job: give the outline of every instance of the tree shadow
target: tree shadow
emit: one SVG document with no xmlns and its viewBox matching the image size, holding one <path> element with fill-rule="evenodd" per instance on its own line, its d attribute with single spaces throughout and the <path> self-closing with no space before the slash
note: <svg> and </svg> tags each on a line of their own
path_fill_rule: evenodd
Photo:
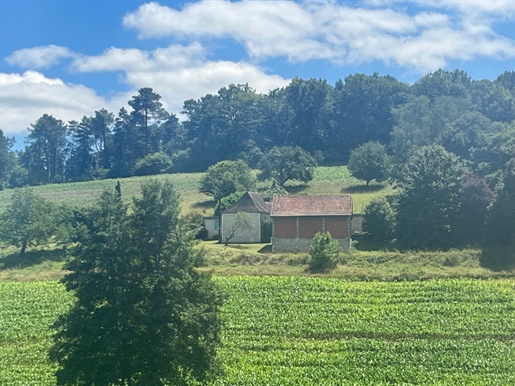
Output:
<svg viewBox="0 0 515 386">
<path fill-rule="evenodd" d="M 290 194 L 296 194 L 300 193 L 305 190 L 308 186 L 307 184 L 300 184 L 296 185 L 284 186 L 285 190 Z"/>
<path fill-rule="evenodd" d="M 197 202 L 193 204 L 193 208 L 198 209 L 211 209 L 215 207 L 216 203 L 216 201 L 214 200 L 206 200 L 208 201 Z"/>
<path fill-rule="evenodd" d="M 30 250 L 25 252 L 24 255 L 20 255 L 18 250 L 12 253 L 7 255 L 2 259 L 0 259 L 0 270 L 17 269 L 21 269 L 30 267 L 41 263 L 45 261 L 52 261 L 56 262 L 65 260 L 66 252 L 64 249 L 54 249 L 52 250 Z"/>
<path fill-rule="evenodd" d="M 370 193 L 379 191 L 385 188 L 385 185 L 381 184 L 375 184 L 371 185 L 359 185 L 346 187 L 341 190 L 342 193 Z"/>
<path fill-rule="evenodd" d="M 481 266 L 488 269 L 496 272 L 505 271 L 510 271 L 515 270 L 515 251 L 508 247 L 498 247 L 496 248 L 486 248 L 481 251 L 479 258 L 479 262 Z"/>
</svg>

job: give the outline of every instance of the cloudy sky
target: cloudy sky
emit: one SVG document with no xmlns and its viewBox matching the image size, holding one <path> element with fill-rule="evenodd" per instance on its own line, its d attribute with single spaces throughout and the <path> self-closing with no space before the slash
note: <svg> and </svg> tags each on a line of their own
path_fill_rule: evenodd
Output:
<svg viewBox="0 0 515 386">
<path fill-rule="evenodd" d="M 451 70 L 457 68 L 465 70 L 475 79 L 494 79 L 505 70 L 515 70 L 515 0 L 421 0 L 289 1 L 249 0 L 229 2 L 216 0 L 148 2 L 129 0 L 0 0 L 0 128 L 8 135 L 20 138 L 27 133 L 27 127 L 45 113 L 66 121 L 93 114 L 95 110 L 106 108 L 116 114 L 141 87 L 151 87 L 162 96 L 165 107 L 171 112 L 180 113 L 184 100 L 212 93 L 231 83 L 247 83 L 261 93 L 287 85 L 292 77 L 327 79 L 331 83 L 355 73 L 391 75 L 402 81 L 412 83 L 429 72 L 441 68 Z"/>
</svg>

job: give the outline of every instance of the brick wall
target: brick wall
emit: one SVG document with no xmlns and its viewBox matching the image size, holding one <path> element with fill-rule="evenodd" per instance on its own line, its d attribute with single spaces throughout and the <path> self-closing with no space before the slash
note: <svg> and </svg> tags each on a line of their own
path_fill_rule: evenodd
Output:
<svg viewBox="0 0 515 386">
<path fill-rule="evenodd" d="M 316 233 L 323 231 L 323 217 L 299 217 L 299 238 L 307 238 L 312 239 Z"/>
<path fill-rule="evenodd" d="M 350 217 L 337 216 L 310 216 L 308 217 L 277 217 L 273 219 L 273 237 L 272 241 L 273 247 L 273 251 L 277 252 L 290 251 L 295 252 L 308 250 L 316 233 L 326 231 L 330 232 L 332 237 L 338 241 L 344 251 L 348 251 L 350 247 L 350 234 L 351 230 Z"/>
<path fill-rule="evenodd" d="M 333 238 L 346 238 L 348 235 L 347 228 L 348 230 L 347 218 L 335 217 L 325 217 L 325 231 L 330 233 Z"/>
<path fill-rule="evenodd" d="M 296 228 L 297 230 L 296 222 L 296 218 L 290 217 L 279 217 L 274 219 L 273 233 L 273 237 L 282 238 L 296 238 Z"/>
</svg>

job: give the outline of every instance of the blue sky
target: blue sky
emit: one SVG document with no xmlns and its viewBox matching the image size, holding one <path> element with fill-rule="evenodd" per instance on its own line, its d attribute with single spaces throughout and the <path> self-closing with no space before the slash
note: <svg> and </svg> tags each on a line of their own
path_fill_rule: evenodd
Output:
<svg viewBox="0 0 515 386">
<path fill-rule="evenodd" d="M 441 68 L 451 70 L 457 68 L 467 71 L 474 79 L 494 79 L 504 71 L 515 70 L 515 0 L 458 0 L 268 1 L 170 1 L 152 2 L 121 0 L 0 0 L 0 127 L 6 135 L 21 137 L 27 134 L 27 127 L 45 113 L 66 121 L 94 114 L 95 110 L 106 108 L 116 114 L 141 87 L 151 87 L 163 97 L 163 102 L 168 111 L 178 114 L 185 100 L 213 93 L 231 83 L 246 83 L 262 93 L 288 84 L 292 77 L 327 79 L 331 84 L 353 73 L 391 75 L 402 81 L 412 83 L 427 73 Z"/>
</svg>

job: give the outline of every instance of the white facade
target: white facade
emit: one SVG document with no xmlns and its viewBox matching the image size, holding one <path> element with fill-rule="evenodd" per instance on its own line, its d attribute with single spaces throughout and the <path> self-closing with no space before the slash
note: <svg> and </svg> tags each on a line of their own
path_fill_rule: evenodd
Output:
<svg viewBox="0 0 515 386">
<path fill-rule="evenodd" d="M 258 213 L 249 213 L 252 221 L 253 229 L 237 229 L 233 238 L 228 241 L 232 244 L 249 243 L 257 243 L 261 242 L 261 223 L 270 217 L 266 214 Z M 224 242 L 228 232 L 229 227 L 236 213 L 223 213 L 221 217 L 222 218 L 221 233 L 221 241 Z"/>
</svg>

